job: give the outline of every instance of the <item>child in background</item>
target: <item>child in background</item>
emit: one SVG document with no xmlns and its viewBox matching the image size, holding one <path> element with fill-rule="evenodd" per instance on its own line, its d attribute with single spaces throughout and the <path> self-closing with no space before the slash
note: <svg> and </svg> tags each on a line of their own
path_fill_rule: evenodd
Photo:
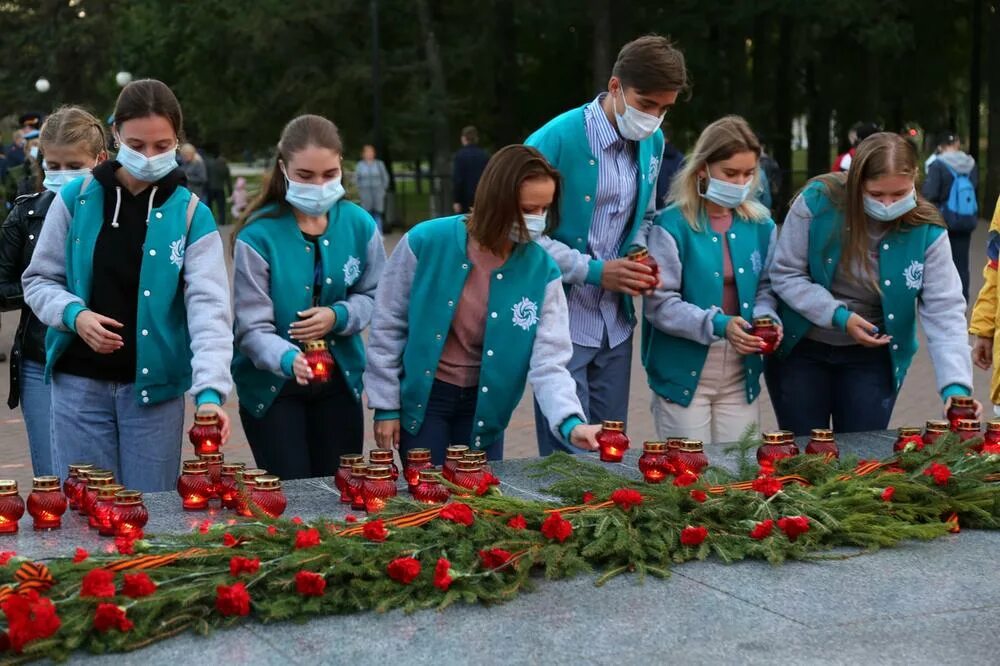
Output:
<svg viewBox="0 0 1000 666">
<path fill-rule="evenodd" d="M 975 302 L 970 320 L 969 333 L 975 337 L 972 354 L 974 363 L 979 367 L 986 370 L 1000 362 L 995 356 L 1000 347 L 995 344 L 996 336 L 1000 333 L 998 299 L 997 280 L 998 258 L 1000 254 L 1000 200 L 998 200 L 990 227 L 987 249 L 987 263 L 983 271 L 984 283 Z M 991 384 L 991 399 L 994 415 L 1000 416 L 1000 374 L 994 369 Z"/>
<path fill-rule="evenodd" d="M 248 194 L 246 188 L 246 179 L 243 177 L 238 177 L 235 182 L 235 186 L 230 197 L 231 207 L 231 213 L 234 219 L 240 219 L 247 207 L 248 199 Z"/>
</svg>

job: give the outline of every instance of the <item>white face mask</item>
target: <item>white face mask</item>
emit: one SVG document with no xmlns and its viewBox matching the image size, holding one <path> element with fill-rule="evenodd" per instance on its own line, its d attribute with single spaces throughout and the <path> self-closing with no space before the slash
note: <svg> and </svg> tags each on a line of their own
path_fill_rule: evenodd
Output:
<svg viewBox="0 0 1000 666">
<path fill-rule="evenodd" d="M 338 176 L 320 185 L 290 180 L 282 164 L 282 171 L 285 177 L 287 188 L 285 198 L 288 203 L 305 214 L 312 216 L 318 216 L 325 215 L 346 193 L 342 183 L 342 176 Z"/>
<path fill-rule="evenodd" d="M 712 177 L 709 172 L 708 179 L 708 185 L 704 193 L 700 193 L 702 197 L 722 207 L 732 209 L 737 207 L 743 203 L 749 196 L 752 183 L 752 179 L 743 185 L 740 185 Z"/>
<path fill-rule="evenodd" d="M 917 205 L 915 190 L 902 198 L 888 205 L 884 204 L 868 195 L 863 195 L 863 204 L 866 214 L 873 219 L 884 222 L 892 222 L 914 209 Z"/>
<path fill-rule="evenodd" d="M 116 159 L 127 172 L 139 181 L 152 183 L 160 180 L 178 167 L 176 156 L 176 147 L 150 157 L 143 154 L 131 148 L 119 138 L 117 140 L 119 144 L 119 148 Z"/>
<path fill-rule="evenodd" d="M 91 168 L 71 170 L 67 169 L 63 170 L 48 170 L 43 161 L 43 168 L 45 176 L 43 182 L 44 188 L 50 191 L 58 194 L 62 187 L 75 179 L 83 177 L 91 173 Z"/>
<path fill-rule="evenodd" d="M 626 101 L 623 86 L 620 90 L 623 103 L 624 113 L 620 115 L 617 110 L 617 97 L 613 95 L 613 103 L 618 129 L 622 137 L 629 140 L 640 141 L 645 139 L 652 135 L 661 125 L 665 115 L 657 116 L 651 115 L 629 106 Z"/>
<path fill-rule="evenodd" d="M 37 160 L 39 152 L 39 149 L 37 145 L 34 146 L 31 146 L 30 150 L 29 148 L 29 154 L 31 158 Z"/>
<path fill-rule="evenodd" d="M 522 214 L 528 235 L 527 239 L 523 238 L 520 228 L 516 225 L 511 229 L 510 236 L 511 240 L 518 243 L 534 241 L 541 237 L 545 229 L 547 220 L 547 212 L 540 214 Z"/>
</svg>

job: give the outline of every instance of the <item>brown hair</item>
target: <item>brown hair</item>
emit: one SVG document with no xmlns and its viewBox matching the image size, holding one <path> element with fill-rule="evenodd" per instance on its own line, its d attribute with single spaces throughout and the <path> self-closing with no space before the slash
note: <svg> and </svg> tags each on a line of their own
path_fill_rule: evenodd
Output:
<svg viewBox="0 0 1000 666">
<path fill-rule="evenodd" d="M 878 281 L 871 264 L 867 259 L 869 250 L 868 220 L 864 208 L 864 185 L 866 181 L 892 175 L 899 175 L 911 178 L 915 186 L 919 172 L 916 150 L 906 139 L 894 133 L 882 132 L 872 135 L 860 142 L 847 173 L 831 173 L 812 179 L 824 184 L 835 207 L 844 212 L 842 263 L 847 266 L 863 266 L 865 275 L 855 275 L 853 269 L 849 274 L 850 278 L 860 282 L 865 279 L 877 289 Z M 926 224 L 945 226 L 938 209 L 922 197 L 918 189 L 914 187 L 917 203 L 916 208 L 885 226 L 896 232 Z"/>
<path fill-rule="evenodd" d="M 41 128 L 39 138 L 41 152 L 44 154 L 49 147 L 56 146 L 71 146 L 82 145 L 92 155 L 96 157 L 106 150 L 106 136 L 102 125 L 99 120 L 90 113 L 79 106 L 65 106 L 58 109 L 47 117 Z"/>
<path fill-rule="evenodd" d="M 308 114 L 295 117 L 284 128 L 278 143 L 276 156 L 270 168 L 263 178 L 260 193 L 248 207 L 242 217 L 236 223 L 233 236 L 234 241 L 241 228 L 247 224 L 251 217 L 265 207 L 275 205 L 285 209 L 289 207 L 285 199 L 287 184 L 278 161 L 288 163 L 293 155 L 311 145 L 328 149 L 339 154 L 343 154 L 343 145 L 338 129 L 333 122 L 322 116 Z"/>
<path fill-rule="evenodd" d="M 171 89 L 161 81 L 153 79 L 142 79 L 130 83 L 123 88 L 117 100 L 113 117 L 115 127 L 120 129 L 121 125 L 129 120 L 154 116 L 161 116 L 167 119 L 178 137 L 182 137 L 183 127 L 183 117 L 180 104 Z"/>
<path fill-rule="evenodd" d="M 674 47 L 669 39 L 655 34 L 650 34 L 634 40 L 624 45 L 619 52 L 611 74 L 620 79 L 622 85 L 634 88 L 641 93 L 668 91 L 685 92 L 688 88 L 688 77 L 683 53 Z"/>
<path fill-rule="evenodd" d="M 701 231 L 701 215 L 704 207 L 700 171 L 715 163 L 726 160 L 738 153 L 751 152 L 759 159 L 761 152 L 761 144 L 745 119 L 736 115 L 729 115 L 713 122 L 702 131 L 691 154 L 687 158 L 682 169 L 672 182 L 669 199 L 679 207 L 689 225 L 697 231 Z M 735 209 L 736 213 L 750 221 L 762 221 L 770 218 L 768 209 L 749 197 Z M 756 192 L 760 178 L 758 169 L 751 183 L 750 192 Z"/>
<path fill-rule="evenodd" d="M 525 181 L 537 179 L 551 179 L 556 183 L 553 201 L 548 209 L 545 234 L 549 234 L 557 227 L 559 220 L 560 175 L 535 148 L 519 144 L 504 147 L 495 153 L 486 165 L 476 190 L 473 209 L 467 220 L 467 228 L 470 236 L 484 248 L 494 254 L 499 255 L 514 226 L 519 225 L 522 237 L 526 236 L 527 232 L 520 206 L 520 188 Z"/>
</svg>

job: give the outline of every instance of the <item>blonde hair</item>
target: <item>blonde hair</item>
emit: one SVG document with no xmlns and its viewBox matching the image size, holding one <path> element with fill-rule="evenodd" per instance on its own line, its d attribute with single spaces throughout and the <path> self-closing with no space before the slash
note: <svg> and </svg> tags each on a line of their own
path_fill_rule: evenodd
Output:
<svg viewBox="0 0 1000 666">
<path fill-rule="evenodd" d="M 893 175 L 911 178 L 914 182 L 917 204 L 915 208 L 892 222 L 885 224 L 886 228 L 897 231 L 926 224 L 946 226 L 937 208 L 922 197 L 916 186 L 919 170 L 916 151 L 909 141 L 894 133 L 882 132 L 871 135 L 860 143 L 846 175 L 842 173 L 826 174 L 813 179 L 823 184 L 827 190 L 831 203 L 844 214 L 842 261 L 845 266 L 862 266 L 865 276 L 857 275 L 852 269 L 847 275 L 858 283 L 865 279 L 878 290 L 878 278 L 873 272 L 874 268 L 868 258 L 869 245 L 868 222 L 864 207 L 864 182 Z"/>
<path fill-rule="evenodd" d="M 41 152 L 45 153 L 48 147 L 55 146 L 70 146 L 81 145 L 91 154 L 96 157 L 106 150 L 106 137 L 103 127 L 98 119 L 81 107 L 73 106 L 64 106 L 49 115 L 40 129 L 39 137 Z"/>
<path fill-rule="evenodd" d="M 690 226 L 697 231 L 701 230 L 701 219 L 704 208 L 704 199 L 701 194 L 703 180 L 699 173 L 714 163 L 726 160 L 739 153 L 751 152 L 759 159 L 761 152 L 761 146 L 746 120 L 736 115 L 728 115 L 710 124 L 703 130 L 683 167 L 672 183 L 669 200 L 678 206 Z M 749 198 L 734 209 L 736 214 L 751 221 L 757 222 L 769 219 L 770 215 L 766 207 L 755 200 Z M 751 192 L 755 193 L 760 183 L 759 168 L 754 175 L 750 185 Z"/>
</svg>

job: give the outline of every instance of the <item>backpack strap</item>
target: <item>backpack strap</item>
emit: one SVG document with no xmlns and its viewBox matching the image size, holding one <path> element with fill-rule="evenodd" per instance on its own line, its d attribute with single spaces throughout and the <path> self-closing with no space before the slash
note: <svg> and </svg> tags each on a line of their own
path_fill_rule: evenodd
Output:
<svg viewBox="0 0 1000 666">
<path fill-rule="evenodd" d="M 189 233 L 191 228 L 194 215 L 200 198 L 192 192 L 191 197 L 188 203 L 186 213 L 186 233 Z"/>
</svg>

